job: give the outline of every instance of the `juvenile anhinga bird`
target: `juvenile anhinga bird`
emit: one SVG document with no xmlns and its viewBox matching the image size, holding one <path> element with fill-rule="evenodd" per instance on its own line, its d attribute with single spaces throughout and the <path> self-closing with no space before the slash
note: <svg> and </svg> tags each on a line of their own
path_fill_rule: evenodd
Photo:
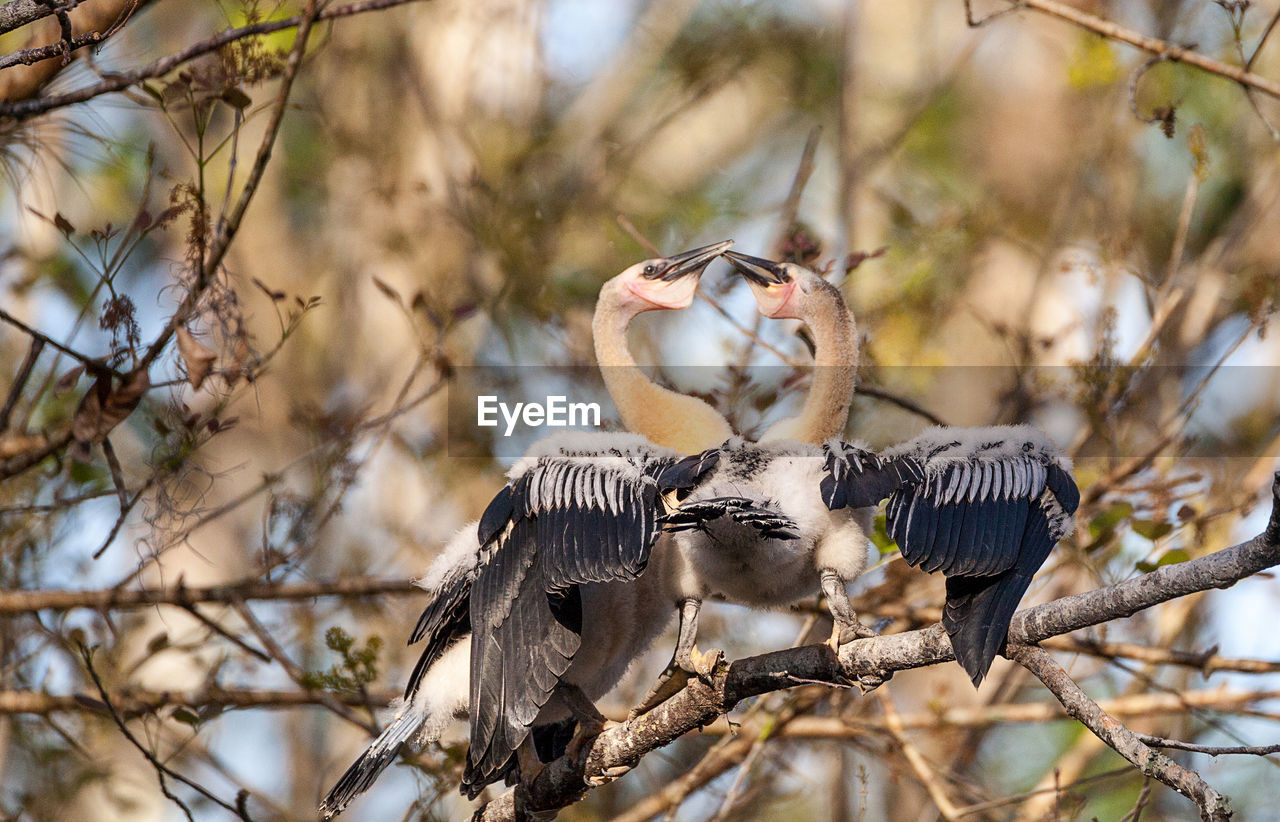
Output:
<svg viewBox="0 0 1280 822">
<path fill-rule="evenodd" d="M 659 536 L 660 503 L 655 477 L 685 454 L 718 442 L 732 433 L 724 419 L 705 403 L 652 384 L 636 366 L 626 347 L 627 324 L 642 311 L 687 308 L 704 268 L 733 243 L 726 241 L 667 258 L 651 259 L 630 267 L 603 285 L 593 321 L 596 351 L 609 389 L 628 427 L 642 435 L 568 434 L 541 441 L 509 474 L 512 479 L 481 518 L 454 537 L 418 583 L 436 594 L 414 628 L 409 644 L 427 640 L 391 722 L 326 795 L 319 808 L 326 819 L 338 814 L 394 760 L 403 742 L 434 742 L 453 719 L 475 718 L 464 788 L 470 796 L 509 771 L 511 757 L 532 729 L 572 714 L 588 734 L 603 726 L 591 703 L 617 684 L 630 662 L 651 645 L 671 621 L 670 598 L 659 593 L 667 574 L 657 567 L 637 580 Z M 542 480 L 548 471 L 581 483 L 546 485 Z M 691 484 L 691 473 L 682 470 L 667 480 Z M 503 683 L 497 695 L 480 690 L 485 682 Z M 473 622 L 484 629 L 473 638 Z"/>
<path fill-rule="evenodd" d="M 676 540 L 688 572 L 677 576 L 682 607 L 678 648 L 693 647 L 698 602 L 717 592 L 732 602 L 763 607 L 785 606 L 822 589 L 835 621 L 831 646 L 871 632 L 857 620 L 845 587 L 865 569 L 873 507 L 888 498 L 887 527 L 909 564 L 946 575 L 947 597 L 943 620 L 959 661 L 977 686 L 1004 643 L 1013 612 L 1036 571 L 1067 527 L 1080 499 L 1066 459 L 1041 432 L 1027 426 L 930 429 L 909 442 L 877 454 L 860 445 L 840 441 L 854 390 L 858 352 L 854 322 L 838 290 L 807 268 L 728 252 L 725 256 L 747 278 L 765 317 L 802 319 L 815 339 L 815 375 L 801 414 L 773 425 L 757 444 L 736 439 L 689 459 L 712 464 L 670 520 L 684 531 Z M 745 504 L 790 521 L 795 527 L 765 534 L 729 519 L 699 516 L 702 507 L 730 492 Z M 689 657 L 678 652 L 672 666 L 692 672 Z"/>
</svg>

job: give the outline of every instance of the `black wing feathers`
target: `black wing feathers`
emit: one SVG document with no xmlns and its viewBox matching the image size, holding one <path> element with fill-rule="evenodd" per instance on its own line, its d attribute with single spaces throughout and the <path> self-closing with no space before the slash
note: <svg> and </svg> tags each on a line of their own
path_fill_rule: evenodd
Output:
<svg viewBox="0 0 1280 822">
<path fill-rule="evenodd" d="M 579 584 L 631 579 L 642 573 L 661 530 L 658 476 L 677 465 L 669 458 L 639 460 L 544 457 L 508 485 L 488 508 L 479 533 L 488 536 L 471 598 L 472 645 L 471 666 L 471 742 L 462 785 L 471 798 L 506 772 L 511 755 L 528 735 L 530 727 L 570 665 L 579 646 L 582 620 Z M 714 465 L 714 459 L 701 454 L 702 462 L 682 465 L 672 479 L 689 486 Z"/>
<path fill-rule="evenodd" d="M 921 481 L 923 477 L 919 461 L 911 456 L 888 459 L 884 459 L 872 452 L 846 443 L 836 441 L 823 445 L 826 455 L 825 474 L 820 486 L 820 493 L 828 509 L 872 507 L 878 504 L 904 485 Z"/>
<path fill-rule="evenodd" d="M 881 456 L 840 441 L 826 444 L 826 474 L 821 484 L 821 495 L 828 508 L 871 506 L 886 498 L 886 529 L 908 563 L 927 572 L 942 571 L 948 579 L 943 621 L 960 662 L 976 684 L 980 683 L 996 654 L 1003 649 L 1012 615 L 1036 572 L 1065 530 L 1067 519 L 1079 505 L 1079 492 L 1072 477 L 1042 436 L 1024 427 L 970 431 L 959 429 L 938 430 Z"/>
</svg>

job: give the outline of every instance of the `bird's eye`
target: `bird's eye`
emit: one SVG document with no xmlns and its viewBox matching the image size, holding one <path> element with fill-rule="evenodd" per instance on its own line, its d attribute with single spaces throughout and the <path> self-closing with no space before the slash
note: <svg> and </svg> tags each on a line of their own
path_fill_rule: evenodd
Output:
<svg viewBox="0 0 1280 822">
<path fill-rule="evenodd" d="M 653 264 L 647 264 L 642 271 L 645 276 L 651 276 L 655 274 L 658 268 Z"/>
</svg>

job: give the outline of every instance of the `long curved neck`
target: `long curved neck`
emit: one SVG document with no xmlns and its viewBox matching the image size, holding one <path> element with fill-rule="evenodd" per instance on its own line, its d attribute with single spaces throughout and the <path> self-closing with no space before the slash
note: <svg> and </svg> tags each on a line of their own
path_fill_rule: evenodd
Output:
<svg viewBox="0 0 1280 822">
<path fill-rule="evenodd" d="M 826 283 L 808 296 L 808 309 L 803 318 L 814 339 L 814 369 L 810 390 L 799 416 L 782 420 L 770 427 L 759 441 L 790 439 L 816 444 L 841 435 L 847 421 L 854 394 L 859 356 L 856 323 L 837 288 Z"/>
<path fill-rule="evenodd" d="M 621 304 L 614 289 L 607 286 L 601 292 L 593 320 L 594 348 L 605 384 L 628 430 L 642 435 L 655 444 L 690 455 L 717 446 L 734 435 L 725 418 L 704 401 L 659 386 L 647 377 L 636 364 L 627 346 L 627 328 L 638 312 Z"/>
</svg>

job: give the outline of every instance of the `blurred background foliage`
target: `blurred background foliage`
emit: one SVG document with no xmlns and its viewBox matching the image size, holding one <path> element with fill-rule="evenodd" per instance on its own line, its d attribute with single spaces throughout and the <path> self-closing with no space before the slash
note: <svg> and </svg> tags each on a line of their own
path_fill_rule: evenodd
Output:
<svg viewBox="0 0 1280 822">
<path fill-rule="evenodd" d="M 316 25 L 266 174 L 216 279 L 203 291 L 188 343 L 168 347 L 110 442 L 117 468 L 96 444 L 87 463 L 56 449 L 0 483 L 0 589 L 26 591 L 413 577 L 499 487 L 511 446 L 487 442 L 494 459 L 449 456 L 446 397 L 454 367 L 477 365 L 593 365 L 589 320 L 599 284 L 656 247 L 669 253 L 732 236 L 747 253 L 798 255 L 840 284 L 860 321 L 866 386 L 913 402 L 950 424 L 1035 421 L 1075 453 L 1086 506 L 1029 597 L 1041 601 L 1215 550 L 1259 531 L 1259 501 L 1280 454 L 1280 351 L 1266 328 L 1280 298 L 1278 103 L 1181 63 L 1158 62 L 1113 41 L 1027 11 L 968 28 L 961 2 L 433 0 Z M 80 646 L 109 692 L 182 691 L 213 697 L 144 713 L 129 724 L 155 756 L 230 804 L 242 789 L 253 819 L 311 819 L 320 796 L 367 741 L 372 714 L 404 681 L 417 653 L 403 644 L 425 598 L 400 589 L 386 594 L 127 610 L 56 609 L 0 614 L 0 693 L 88 694 L 82 710 L 8 711 L 0 720 L 0 819 L 180 819 L 148 764 L 102 713 Z M 0 308 L 54 340 L 125 374 L 189 292 L 216 225 L 247 179 L 294 31 L 252 37 L 122 93 L 0 124 Z M 749 710 L 842 718 L 851 732 L 837 741 L 781 734 L 716 759 L 722 729 L 683 740 L 564 814 L 564 819 L 635 818 L 643 809 L 680 818 L 935 819 L 939 809 L 883 728 L 881 700 L 798 688 Z M 1185 800 L 1137 774 L 1074 722 L 940 725 L 942 710 L 1047 700 L 1027 674 L 1003 661 L 977 694 L 954 666 L 901 674 L 885 687 L 958 806 L 997 802 L 972 819 L 1190 818 Z M 1228 591 L 1186 598 L 1090 633 L 1096 638 L 1271 661 L 1256 675 L 1062 653 L 1060 659 L 1094 696 L 1130 698 L 1135 730 L 1220 744 L 1275 742 L 1280 638 L 1263 626 L 1280 616 L 1280 589 L 1269 575 Z M 714 266 L 694 307 L 639 320 L 631 348 L 667 382 L 712 398 L 745 434 L 794 407 L 808 350 L 790 323 L 760 323 L 745 287 Z M 299 14 L 296 3 L 146 3 L 104 46 L 31 85 L 0 69 L 0 96 L 12 101 L 80 88 L 234 26 Z M 0 324 L 0 379 L 14 402 L 0 433 L 0 460 L 20 458 L 64 437 L 95 377 L 47 345 L 19 383 L 31 336 Z M 1276 4 L 1083 0 L 1078 8 L 1228 62 L 1243 62 L 1276 14 Z M 390 770 L 348 818 L 458 818 L 468 811 L 456 793 L 463 734 Z M 1274 819 L 1275 758 L 1175 754 L 1232 797 L 1243 819 Z M 734 658 L 825 633 L 799 615 L 758 615 L 713 605 L 704 630 Z M 925 610 L 881 625 L 909 629 L 940 602 L 941 586 L 887 560 L 859 586 L 867 614 L 902 601 Z M 914 435 L 928 420 L 870 392 L 859 397 L 847 431 L 878 446 Z M 305 686 L 333 692 L 356 706 L 229 709 L 216 690 L 291 692 Z M 1161 709 L 1141 698 L 1219 688 L 1263 694 L 1243 705 Z M 623 714 L 666 659 L 659 648 L 602 707 Z M 702 759 L 711 777 L 686 797 L 660 793 Z M 226 816 L 208 797 L 169 782 L 200 818 Z M 1280 77 L 1280 43 L 1271 42 L 1251 65 L 1262 76 Z M 28 30 L 0 35 L 0 53 L 27 47 Z"/>
</svg>

